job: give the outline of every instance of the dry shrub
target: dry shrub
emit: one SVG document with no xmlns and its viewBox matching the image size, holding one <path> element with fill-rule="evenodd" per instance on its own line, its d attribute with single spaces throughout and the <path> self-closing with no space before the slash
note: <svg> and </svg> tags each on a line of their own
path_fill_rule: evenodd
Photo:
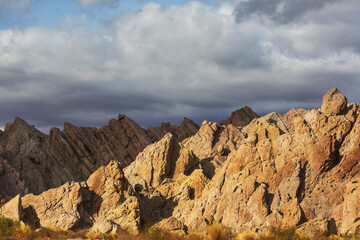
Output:
<svg viewBox="0 0 360 240">
<path fill-rule="evenodd" d="M 14 236 L 17 239 L 31 239 L 33 235 L 33 231 L 29 225 L 24 224 L 20 224 L 20 226 L 16 228 Z"/>
<path fill-rule="evenodd" d="M 92 239 L 111 239 L 116 240 L 114 239 L 119 239 L 119 237 L 117 233 L 105 233 L 90 231 L 85 234 L 87 238 Z"/>
<path fill-rule="evenodd" d="M 192 233 L 188 235 L 183 238 L 185 240 L 203 240 L 204 238 L 203 234 L 199 233 Z"/>
<path fill-rule="evenodd" d="M 16 232 L 16 230 L 20 225 L 20 223 L 16 221 L 14 221 L 8 218 L 0 217 L 0 236 L 3 237 L 13 237 Z"/>
<path fill-rule="evenodd" d="M 85 230 L 76 232 L 68 230 L 53 229 L 47 228 L 41 228 L 34 231 L 33 230 L 32 237 L 34 239 L 71 239 L 82 238 L 86 238 L 86 234 L 85 236 L 86 231 Z"/>
<path fill-rule="evenodd" d="M 257 235 L 254 232 L 250 231 L 246 231 L 241 233 L 240 233 L 236 236 L 235 240 L 255 240 L 257 239 Z"/>
<path fill-rule="evenodd" d="M 141 240 L 166 240 L 167 238 L 170 234 L 162 229 L 158 228 L 151 228 L 143 231 L 139 236 Z"/>
<path fill-rule="evenodd" d="M 280 228 L 276 228 L 272 227 L 261 234 L 260 233 L 259 240 L 308 240 L 312 239 L 307 235 L 302 233 L 299 233 L 297 232 L 295 227 Z"/>
<path fill-rule="evenodd" d="M 207 228 L 207 240 L 230 240 L 232 237 L 231 230 L 220 223 L 214 223 L 216 224 L 209 225 Z"/>
</svg>

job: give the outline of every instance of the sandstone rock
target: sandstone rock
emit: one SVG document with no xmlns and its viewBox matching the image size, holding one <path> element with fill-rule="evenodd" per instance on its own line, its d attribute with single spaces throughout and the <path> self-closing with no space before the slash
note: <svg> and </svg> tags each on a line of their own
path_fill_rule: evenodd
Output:
<svg viewBox="0 0 360 240">
<path fill-rule="evenodd" d="M 294 132 L 294 119 L 298 118 L 303 119 L 304 119 L 304 115 L 305 115 L 310 111 L 308 111 L 304 109 L 295 109 L 293 108 L 285 114 L 284 115 L 283 117 L 285 125 L 289 132 Z"/>
<path fill-rule="evenodd" d="M 266 218 L 268 214 L 268 208 L 266 200 L 267 190 L 265 184 L 261 184 L 249 199 L 248 204 L 247 202 L 248 210 L 252 215 L 252 219 L 251 219 L 254 225 L 254 226 L 258 226 L 265 222 Z"/>
<path fill-rule="evenodd" d="M 305 233 L 310 234 L 310 236 L 314 238 L 319 236 L 326 235 L 337 234 L 336 227 L 333 219 L 326 218 L 315 218 L 299 226 L 298 230 Z"/>
<path fill-rule="evenodd" d="M 284 227 L 288 226 L 292 227 L 296 226 L 300 224 L 303 217 L 302 210 L 298 203 L 298 199 L 296 198 L 284 204 L 282 211 L 284 214 L 284 216 L 282 220 L 282 226 Z"/>
<path fill-rule="evenodd" d="M 281 210 L 285 204 L 295 199 L 297 203 L 297 198 L 299 193 L 299 189 L 301 184 L 300 179 L 300 164 L 298 164 L 294 172 L 291 177 L 287 178 L 283 178 L 275 192 L 271 207 L 272 212 L 279 211 L 281 212 Z M 294 225 L 298 224 L 296 223 L 297 224 L 292 224 Z"/>
<path fill-rule="evenodd" d="M 227 119 L 220 122 L 220 125 L 227 125 L 231 124 L 237 127 L 243 127 L 250 123 L 254 118 L 256 118 L 261 117 L 253 111 L 250 107 L 245 106 L 245 107 L 242 108 L 231 113 L 231 114 L 230 118 Z"/>
<path fill-rule="evenodd" d="M 152 226 L 149 231 L 153 231 L 157 229 L 161 229 L 173 234 L 180 235 L 180 236 L 186 234 L 186 229 L 185 229 L 183 224 L 174 217 L 172 217 L 164 219 L 157 223 Z"/>
<path fill-rule="evenodd" d="M 51 189 L 38 196 L 30 194 L 22 198 L 22 203 L 24 215 L 22 220 L 26 223 L 36 227 L 39 225 L 42 227 L 64 229 L 66 230 L 75 228 L 79 223 L 81 219 L 81 216 L 78 210 L 86 197 L 86 187 L 82 184 L 73 182 L 69 182 L 56 189 Z M 35 216 L 33 220 L 27 214 L 31 214 L 35 211 Z"/>
<path fill-rule="evenodd" d="M 90 176 L 86 183 L 87 183 L 90 192 L 94 194 L 95 198 L 86 205 L 91 206 L 91 212 L 96 213 L 93 217 L 94 224 L 91 229 L 98 231 L 107 233 L 112 232 L 116 232 L 119 228 L 127 231 L 133 234 L 138 234 L 141 227 L 140 224 L 140 206 L 137 198 L 133 194 L 133 190 L 126 180 L 119 164 L 115 162 L 110 162 L 108 166 L 104 167 L 101 167 Z"/>
<path fill-rule="evenodd" d="M 21 199 L 20 195 L 17 195 L 17 196 L 5 204 L 0 210 L 0 216 L 2 216 L 11 219 L 15 221 L 20 221 L 22 210 L 22 206 Z"/>
<path fill-rule="evenodd" d="M 208 178 L 212 178 L 218 168 L 222 166 L 223 163 L 231 152 L 235 152 L 240 145 L 244 138 L 244 134 L 238 128 L 233 126 L 234 125 L 219 126 L 215 123 L 204 121 L 201 128 L 199 130 L 195 135 L 183 142 L 184 146 L 193 152 L 195 156 L 199 159 L 201 166 L 204 171 L 204 173 Z"/>
<path fill-rule="evenodd" d="M 326 115 L 341 115 L 346 113 L 347 107 L 347 101 L 346 97 L 336 88 L 332 88 L 323 98 L 323 102 L 321 108 L 322 113 Z"/>
<path fill-rule="evenodd" d="M 121 167 L 117 162 L 111 162 L 105 167 L 101 167 L 90 176 L 87 182 L 76 183 L 72 182 L 67 183 L 58 188 L 51 189 L 38 196 L 31 194 L 26 195 L 22 199 L 22 207 L 21 220 L 26 223 L 34 227 L 43 227 L 63 229 L 67 230 L 70 229 L 74 230 L 84 228 L 90 228 L 95 231 L 106 232 L 113 232 L 122 229 L 134 234 L 138 234 L 141 228 L 140 221 L 140 206 L 138 200 L 134 195 L 132 188 L 124 177 Z"/>
<path fill-rule="evenodd" d="M 166 134 L 162 140 L 154 144 L 150 145 L 142 152 L 139 155 L 134 163 L 124 170 L 127 177 L 130 181 L 133 186 L 142 180 L 145 180 L 147 186 L 158 187 L 166 176 L 170 174 L 174 147 L 175 139 L 172 134 Z"/>
<path fill-rule="evenodd" d="M 359 221 L 360 217 L 360 178 L 356 178 L 349 181 L 346 185 L 346 190 L 344 198 L 342 223 L 341 226 L 340 232 L 344 234 L 355 233 L 355 231 L 356 227 L 360 225 Z M 354 223 L 356 223 L 355 227 Z"/>
</svg>

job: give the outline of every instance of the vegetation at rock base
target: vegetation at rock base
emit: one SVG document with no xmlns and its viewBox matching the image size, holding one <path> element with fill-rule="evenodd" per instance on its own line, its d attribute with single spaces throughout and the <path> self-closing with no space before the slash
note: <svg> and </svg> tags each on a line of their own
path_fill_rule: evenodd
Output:
<svg viewBox="0 0 360 240">
<path fill-rule="evenodd" d="M 116 233 L 103 233 L 85 230 L 75 231 L 44 228 L 37 229 L 33 229 L 29 226 L 19 222 L 4 217 L 0 217 L 0 239 L 22 239 L 26 240 L 51 239 L 102 239 L 125 240 L 310 240 L 314 239 L 319 240 L 360 240 L 360 231 L 356 232 L 354 235 L 344 236 L 340 236 L 332 235 L 327 237 L 325 233 L 323 236 L 310 237 L 308 234 L 299 232 L 294 228 L 276 228 L 272 227 L 260 233 L 256 233 L 251 231 L 246 231 L 236 234 L 231 233 L 230 229 L 226 228 L 221 224 L 217 223 L 208 226 L 206 234 L 193 233 L 184 236 L 176 234 L 157 228 L 144 231 L 138 235 L 132 235 L 124 231 L 119 231 Z"/>
</svg>

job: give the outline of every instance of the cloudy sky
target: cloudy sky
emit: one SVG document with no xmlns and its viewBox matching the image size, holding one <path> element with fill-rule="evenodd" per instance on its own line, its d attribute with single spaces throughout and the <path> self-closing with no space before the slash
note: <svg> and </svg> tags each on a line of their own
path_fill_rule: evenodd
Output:
<svg viewBox="0 0 360 240">
<path fill-rule="evenodd" d="M 178 124 L 185 116 L 200 123 L 203 119 L 218 121 L 227 118 L 232 111 L 246 105 L 262 115 L 274 111 L 284 113 L 293 108 L 320 108 L 322 95 L 335 86 L 347 96 L 349 102 L 360 102 L 360 0 L 205 0 L 201 1 L 169 0 L 150 1 L 144 0 L 0 0 L 0 128 L 17 115 L 46 132 L 52 126 L 62 127 L 65 121 L 81 126 L 102 126 L 119 113 L 124 113 L 145 127 L 167 121 Z"/>
</svg>

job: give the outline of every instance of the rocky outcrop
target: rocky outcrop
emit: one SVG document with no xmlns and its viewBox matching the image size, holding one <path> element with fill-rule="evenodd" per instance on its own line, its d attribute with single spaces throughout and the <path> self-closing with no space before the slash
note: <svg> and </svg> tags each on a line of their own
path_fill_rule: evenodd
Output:
<svg viewBox="0 0 360 240">
<path fill-rule="evenodd" d="M 64 129 L 52 128 L 48 136 L 28 124 L 23 120 L 17 117 L 13 123 L 7 123 L 4 133 L 0 137 L 0 198 L 10 199 L 18 194 L 25 194 L 30 193 L 39 194 L 51 188 L 58 187 L 69 181 L 84 181 L 95 171 L 100 167 L 107 165 L 110 161 L 115 159 L 125 166 L 129 165 L 144 148 L 153 142 L 161 139 L 169 129 L 163 128 L 159 134 L 153 134 L 148 130 L 143 129 L 127 116 L 120 114 L 117 119 L 110 119 L 109 124 L 98 129 L 93 127 L 77 127 L 69 123 L 64 123 Z M 185 119 L 179 127 L 172 125 L 169 130 L 181 139 L 193 135 L 199 127 L 189 119 Z"/>
<path fill-rule="evenodd" d="M 86 182 L 69 182 L 59 187 L 44 192 L 40 195 L 29 194 L 21 198 L 18 196 L 4 205 L 2 212 L 3 216 L 23 221 L 33 227 L 43 227 L 63 229 L 66 230 L 71 229 L 73 230 L 87 228 L 97 231 L 109 233 L 122 229 L 134 234 L 138 234 L 140 230 L 140 206 L 137 198 L 124 176 L 120 165 L 115 162 L 111 162 L 105 167 L 101 167 L 91 175 Z"/>
<path fill-rule="evenodd" d="M 283 116 L 279 114 L 273 113 L 253 121 L 241 130 L 243 137 L 238 144 L 237 151 L 231 152 L 202 193 L 201 197 L 197 199 L 191 209 L 174 209 L 174 216 L 186 225 L 190 231 L 200 231 L 205 229 L 206 224 L 220 222 L 236 231 L 240 231 L 253 228 L 265 228 L 269 226 L 282 226 L 286 225 L 299 226 L 318 219 L 328 219 L 331 223 L 331 232 L 344 234 L 354 231 L 359 224 L 357 181 L 354 177 L 359 176 L 358 160 L 359 152 L 357 141 L 358 135 L 358 120 L 359 113 L 357 105 L 352 104 L 341 110 L 320 112 L 316 110 L 311 111 L 301 110 L 297 113 L 293 110 Z M 323 106 L 331 106 L 333 99 L 324 97 Z M 346 99 L 336 90 L 337 98 Z M 218 126 L 212 125 L 213 131 Z M 327 95 L 332 95 L 333 90 Z"/>
<path fill-rule="evenodd" d="M 246 106 L 242 108 L 231 113 L 231 116 L 227 119 L 220 122 L 220 125 L 227 125 L 231 124 L 237 127 L 243 127 L 250 123 L 253 119 L 261 117 L 253 111 L 250 107 Z"/>
<path fill-rule="evenodd" d="M 347 100 L 345 96 L 336 88 L 332 88 L 323 98 L 323 103 L 321 107 L 321 112 L 326 115 L 342 115 L 346 113 L 347 109 Z"/>
<path fill-rule="evenodd" d="M 198 160 L 191 150 L 187 149 L 178 139 L 169 132 L 158 142 L 148 146 L 143 152 L 139 154 L 136 160 L 131 164 L 125 168 L 124 172 L 126 177 L 134 188 L 140 195 L 140 201 L 146 209 L 143 217 L 144 221 L 150 224 L 171 216 L 174 207 L 181 203 L 191 199 L 198 198 L 208 181 L 199 166 Z"/>
<path fill-rule="evenodd" d="M 17 196 L 5 204 L 0 210 L 0 216 L 6 216 L 6 217 L 15 221 L 20 221 L 22 210 L 22 204 L 20 195 L 17 195 Z"/>
<path fill-rule="evenodd" d="M 360 170 L 359 162 L 360 148 L 360 112 L 357 104 L 350 104 L 343 107 L 335 107 L 334 111 L 330 110 L 334 97 L 324 97 L 323 110 L 292 109 L 286 114 L 271 113 L 263 117 L 254 120 L 243 128 L 236 127 L 231 124 L 220 126 L 214 123 L 204 121 L 198 132 L 193 136 L 182 141 L 183 146 L 194 154 L 200 164 L 192 168 L 183 176 L 183 182 L 192 182 L 191 178 L 199 172 L 200 176 L 197 185 L 202 187 L 196 196 L 187 193 L 189 188 L 182 188 L 178 178 L 169 175 L 153 184 L 144 178 L 146 174 L 138 170 L 134 171 L 135 167 L 150 161 L 155 152 L 165 152 L 154 150 L 152 155 L 145 150 L 138 159 L 129 166 L 125 172 L 128 179 L 134 178 L 133 173 L 141 178 L 135 184 L 146 183 L 152 188 L 142 188 L 142 195 L 158 196 L 164 202 L 155 208 L 160 209 L 174 201 L 169 215 L 155 215 L 156 222 L 162 220 L 157 226 L 162 226 L 164 222 L 172 222 L 174 231 L 179 231 L 181 225 L 189 232 L 205 231 L 207 225 L 219 222 L 237 232 L 250 229 L 257 230 L 273 226 L 294 226 L 315 235 L 325 233 L 347 234 L 355 232 L 360 223 L 358 186 Z M 339 106 L 347 101 L 338 90 L 331 90 L 327 95 L 331 96 L 336 95 L 336 99 L 344 100 Z M 156 149 L 166 149 L 170 138 L 168 137 L 157 143 Z M 157 173 L 153 163 L 148 172 Z M 163 162 L 167 155 L 163 154 L 157 161 Z"/>
<path fill-rule="evenodd" d="M 306 110 L 302 109 L 291 109 L 287 114 L 271 113 L 262 117 L 255 118 L 244 127 L 233 122 L 221 125 L 205 121 L 194 135 L 184 138 L 166 123 L 159 128 L 145 130 L 136 127 L 126 130 L 132 123 L 127 119 L 119 118 L 100 131 L 117 134 L 117 147 L 127 150 L 127 155 L 103 168 L 104 160 L 95 154 L 100 149 L 91 150 L 94 154 L 88 154 L 90 142 L 82 138 L 90 139 L 97 130 L 84 130 L 68 125 L 66 129 L 68 140 L 57 142 L 73 142 L 73 151 L 82 158 L 82 163 L 76 162 L 75 170 L 84 173 L 94 163 L 101 162 L 98 170 L 91 174 L 87 181 L 69 182 L 58 188 L 49 190 L 38 196 L 30 194 L 7 203 L 1 211 L 10 214 L 9 209 L 16 208 L 13 218 L 20 216 L 23 221 L 36 226 L 51 226 L 68 229 L 85 228 L 107 232 L 122 228 L 136 234 L 143 224 L 182 234 L 205 231 L 208 225 L 219 222 L 236 232 L 247 230 L 260 231 L 270 226 L 295 227 L 314 235 L 324 234 L 349 234 L 360 230 L 360 109 L 357 103 L 347 104 L 346 98 L 335 88 L 324 96 L 321 109 Z M 12 148 L 4 144 L 1 149 L 2 157 L 3 174 L 18 180 L 20 175 L 8 162 L 27 148 Z M 36 140 L 42 133 L 34 132 L 25 140 L 31 142 L 34 149 L 38 149 Z M 6 136 L 18 121 L 6 127 L 2 137 Z M 14 181 L 20 190 L 26 185 L 26 181 Z M 140 152 L 133 161 L 126 161 L 133 158 L 132 150 Z M 107 150 L 101 153 L 106 157 Z M 123 173 L 120 164 L 125 167 Z"/>
</svg>

